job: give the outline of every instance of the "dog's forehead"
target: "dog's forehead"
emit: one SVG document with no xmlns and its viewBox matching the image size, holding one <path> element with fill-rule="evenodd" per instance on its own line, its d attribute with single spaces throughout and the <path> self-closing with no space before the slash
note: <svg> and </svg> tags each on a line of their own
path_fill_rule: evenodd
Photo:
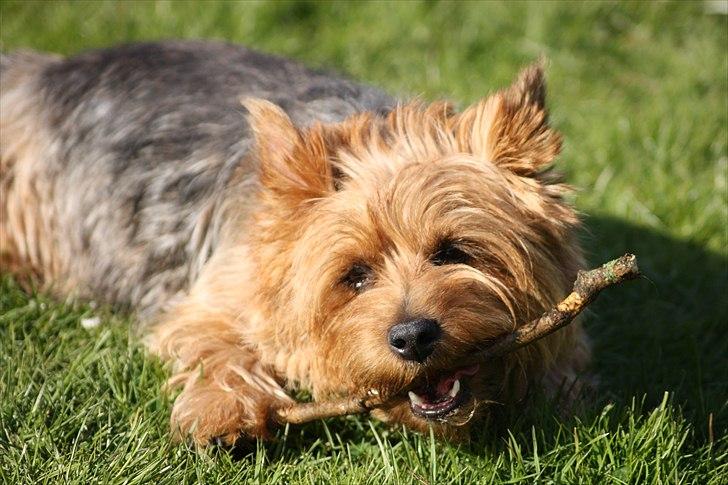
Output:
<svg viewBox="0 0 728 485">
<path fill-rule="evenodd" d="M 492 162 L 479 159 L 471 155 L 462 153 L 450 154 L 424 158 L 408 158 L 394 152 L 355 162 L 359 165 L 356 170 L 346 171 L 352 176 L 344 182 L 343 187 L 356 195 L 360 200 L 392 202 L 409 198 L 448 198 L 456 194 L 466 194 L 475 196 L 483 191 L 506 187 L 508 174 L 501 170 Z"/>
<path fill-rule="evenodd" d="M 492 163 L 480 161 L 465 155 L 460 155 L 431 160 L 414 162 L 377 170 L 368 178 L 354 181 L 346 187 L 350 190 L 346 197 L 348 207 L 355 199 L 361 203 L 353 205 L 361 211 L 365 210 L 371 215 L 387 216 L 403 222 L 414 217 L 419 218 L 422 223 L 427 216 L 435 218 L 446 214 L 451 211 L 469 207 L 473 208 L 490 206 L 499 199 L 507 196 L 511 189 L 505 176 Z"/>
<path fill-rule="evenodd" d="M 427 163 L 412 163 L 387 173 L 380 173 L 368 179 L 350 181 L 327 201 L 322 201 L 326 217 L 314 216 L 313 220 L 320 230 L 336 235 L 335 239 L 359 248 L 369 248 L 374 252 L 388 252 L 408 249 L 417 253 L 430 249 L 444 238 L 464 236 L 482 226 L 490 215 L 503 210 L 501 202 L 508 194 L 498 175 L 481 166 L 479 162 L 462 156 L 457 159 L 440 160 Z"/>
</svg>

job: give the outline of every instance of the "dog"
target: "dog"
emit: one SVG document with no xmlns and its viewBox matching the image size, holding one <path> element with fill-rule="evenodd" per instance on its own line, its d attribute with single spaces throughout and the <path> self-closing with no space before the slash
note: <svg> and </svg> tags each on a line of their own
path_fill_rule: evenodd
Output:
<svg viewBox="0 0 728 485">
<path fill-rule="evenodd" d="M 518 407 L 533 386 L 555 394 L 574 387 L 589 360 L 589 342 L 579 322 L 495 362 L 463 366 L 463 359 L 482 345 L 540 315 L 566 295 L 584 261 L 578 240 L 579 216 L 564 198 L 571 191 L 551 168 L 560 151 L 561 137 L 548 123 L 543 72 L 539 63 L 525 69 L 512 85 L 458 112 L 449 102 L 400 101 L 375 88 L 236 45 L 202 41 L 165 41 L 95 50 L 68 58 L 32 52 L 5 53 L 0 64 L 0 251 L 3 270 L 51 294 L 103 302 L 133 311 L 143 326 L 149 349 L 171 365 L 170 385 L 179 389 L 170 417 L 174 435 L 204 444 L 271 437 L 273 410 L 291 403 L 290 391 L 307 389 L 316 401 L 376 389 L 389 399 L 373 416 L 448 439 L 467 439 L 491 413 L 493 405 Z"/>
</svg>

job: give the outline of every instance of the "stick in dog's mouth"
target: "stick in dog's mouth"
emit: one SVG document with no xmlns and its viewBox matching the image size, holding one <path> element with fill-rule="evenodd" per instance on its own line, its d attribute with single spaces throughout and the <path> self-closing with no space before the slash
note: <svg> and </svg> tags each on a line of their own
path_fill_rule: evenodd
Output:
<svg viewBox="0 0 728 485">
<path fill-rule="evenodd" d="M 539 318 L 498 339 L 485 348 L 474 353 L 460 369 L 466 375 L 480 363 L 503 356 L 540 339 L 571 323 L 580 312 L 594 300 L 603 289 L 622 282 L 638 278 L 640 274 L 635 255 L 626 254 L 593 270 L 579 272 L 571 293 L 554 308 L 546 312 Z M 389 396 L 383 396 L 375 389 L 370 389 L 364 395 L 349 397 L 337 400 L 306 403 L 296 403 L 289 406 L 277 409 L 274 418 L 279 423 L 300 424 L 321 419 L 352 414 L 366 413 L 387 403 Z M 458 371 L 451 376 L 447 376 L 432 389 L 408 391 L 413 414 L 429 419 L 438 419 L 459 406 L 465 391 L 461 389 Z"/>
</svg>

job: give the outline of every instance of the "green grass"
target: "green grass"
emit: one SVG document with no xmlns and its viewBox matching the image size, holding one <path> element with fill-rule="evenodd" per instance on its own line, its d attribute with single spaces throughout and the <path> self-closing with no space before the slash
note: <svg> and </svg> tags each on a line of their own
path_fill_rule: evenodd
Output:
<svg viewBox="0 0 728 485">
<path fill-rule="evenodd" d="M 487 428 L 471 445 L 453 446 L 353 417 L 282 431 L 277 441 L 228 452 L 171 445 L 166 434 L 170 401 L 158 391 L 166 376 L 162 365 L 146 356 L 127 319 L 112 312 L 22 293 L 7 276 L 0 283 L 0 476 L 5 483 L 211 483 L 215 482 L 396 483 L 728 483 L 728 59 L 728 17 L 704 14 L 702 2 L 664 3 L 364 3 L 265 3 L 1 2 L 1 49 L 32 48 L 66 53 L 125 41 L 175 37 L 223 38 L 304 60 L 309 65 L 332 67 L 395 92 L 450 98 L 463 105 L 509 82 L 519 68 L 543 54 L 549 58 L 550 103 L 554 124 L 563 131 L 567 143 L 559 166 L 580 190 L 574 200 L 586 219 L 585 243 L 595 264 L 630 250 L 638 254 L 647 279 L 608 291 L 593 307 L 586 324 L 595 342 L 594 370 L 601 376 L 600 395 L 576 419 L 561 419 L 546 403 L 515 419 L 509 429 Z M 80 326 L 81 317 L 100 314 L 104 325 L 89 332 Z"/>
</svg>

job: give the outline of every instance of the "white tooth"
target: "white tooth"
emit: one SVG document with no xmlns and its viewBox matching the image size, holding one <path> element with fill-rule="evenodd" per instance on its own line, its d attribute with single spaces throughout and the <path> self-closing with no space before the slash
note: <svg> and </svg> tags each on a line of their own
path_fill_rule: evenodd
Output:
<svg viewBox="0 0 728 485">
<path fill-rule="evenodd" d="M 449 392 L 449 396 L 451 397 L 455 397 L 458 393 L 460 389 L 460 384 L 459 380 L 456 380 L 453 384 L 451 389 Z"/>
<path fill-rule="evenodd" d="M 415 393 L 409 390 L 408 395 L 412 403 L 418 406 L 422 407 L 424 404 L 423 400 Z"/>
</svg>

